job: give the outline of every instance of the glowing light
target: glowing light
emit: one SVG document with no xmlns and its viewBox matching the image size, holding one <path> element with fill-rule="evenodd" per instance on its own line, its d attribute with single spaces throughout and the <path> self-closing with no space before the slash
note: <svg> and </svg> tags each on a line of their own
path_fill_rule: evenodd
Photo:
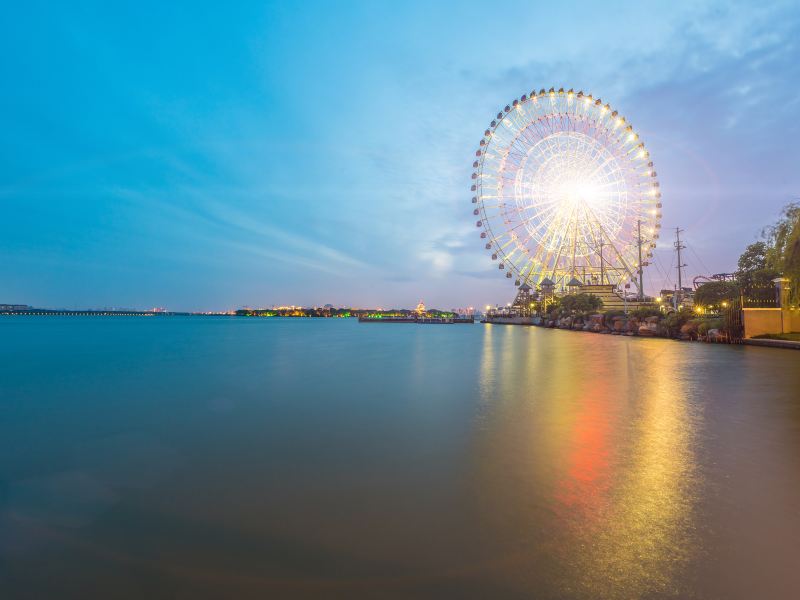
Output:
<svg viewBox="0 0 800 600">
<path fill-rule="evenodd" d="M 565 182 L 559 186 L 554 190 L 555 194 L 562 203 L 566 203 L 573 207 L 578 207 L 583 204 L 595 205 L 602 200 L 602 196 L 601 189 L 593 183 L 582 180 L 583 174 L 578 172 L 571 172 L 564 175 Z"/>
</svg>

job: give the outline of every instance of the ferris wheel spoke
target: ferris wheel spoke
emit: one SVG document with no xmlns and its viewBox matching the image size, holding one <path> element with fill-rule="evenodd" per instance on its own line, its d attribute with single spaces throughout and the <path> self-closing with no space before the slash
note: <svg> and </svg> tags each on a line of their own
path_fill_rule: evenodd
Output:
<svg viewBox="0 0 800 600">
<path fill-rule="evenodd" d="M 632 271 L 628 265 L 626 260 L 621 254 L 615 244 L 610 240 L 614 239 L 603 229 L 602 225 L 601 225 L 598 220 L 597 224 L 601 231 L 601 235 L 605 234 L 607 239 L 609 240 L 609 244 L 617 255 L 622 265 L 628 274 L 632 276 Z M 587 210 L 591 215 L 592 209 L 587 206 Z"/>
<path fill-rule="evenodd" d="M 549 227 L 543 237 L 540 247 L 540 251 L 544 250 L 547 251 L 554 245 L 558 236 L 562 235 L 563 229 L 566 224 L 565 219 L 564 210 L 556 215 L 553 226 Z"/>
</svg>

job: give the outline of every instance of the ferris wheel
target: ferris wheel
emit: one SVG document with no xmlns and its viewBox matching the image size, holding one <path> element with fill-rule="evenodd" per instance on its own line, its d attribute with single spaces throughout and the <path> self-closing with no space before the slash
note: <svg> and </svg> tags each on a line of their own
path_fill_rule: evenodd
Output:
<svg viewBox="0 0 800 600">
<path fill-rule="evenodd" d="M 559 288 L 576 279 L 582 283 L 617 284 L 630 280 L 638 287 L 635 275 L 647 264 L 659 235 L 661 212 L 661 194 L 650 154 L 627 120 L 602 101 L 582 92 L 549 89 L 524 95 L 501 110 L 485 131 L 473 164 L 472 201 L 481 239 L 502 272 L 517 284 L 537 285 L 548 279 Z"/>
</svg>

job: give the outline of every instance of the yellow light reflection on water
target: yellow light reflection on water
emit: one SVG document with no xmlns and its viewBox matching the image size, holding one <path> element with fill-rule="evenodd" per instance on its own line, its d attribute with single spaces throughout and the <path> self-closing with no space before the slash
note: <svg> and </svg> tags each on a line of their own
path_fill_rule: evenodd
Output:
<svg viewBox="0 0 800 600">
<path fill-rule="evenodd" d="M 673 370 L 661 368 L 655 355 L 648 361 L 648 355 L 659 353 L 658 341 L 633 345 L 629 350 L 640 354 L 636 361 L 638 368 L 646 371 L 647 389 L 630 389 L 627 395 L 609 395 L 609 389 L 597 389 L 594 404 L 599 411 L 605 403 L 627 402 L 631 410 L 615 426 L 627 430 L 616 432 L 617 452 L 621 454 L 610 468 L 609 480 L 603 486 L 582 490 L 590 498 L 601 492 L 609 495 L 608 503 L 596 503 L 597 512 L 579 522 L 576 538 L 582 548 L 574 575 L 581 591 L 596 597 L 638 597 L 670 591 L 678 570 L 688 562 L 692 545 L 690 540 L 695 462 L 690 443 L 697 426 L 697 418 L 688 411 L 685 384 Z M 604 429 L 612 425 L 600 418 L 587 429 L 600 439 Z"/>
<path fill-rule="evenodd" d="M 524 589 L 535 589 L 578 598 L 634 598 L 675 592 L 680 572 L 690 560 L 696 467 L 693 444 L 701 420 L 690 408 L 688 382 L 680 377 L 688 359 L 661 340 L 631 340 L 549 330 L 495 327 L 485 338 L 481 375 L 494 374 L 493 381 L 482 385 L 486 423 L 476 459 L 483 468 L 480 493 L 489 539 L 497 539 L 496 560 L 487 568 Z M 542 344 L 542 336 L 558 336 L 557 343 Z"/>
</svg>

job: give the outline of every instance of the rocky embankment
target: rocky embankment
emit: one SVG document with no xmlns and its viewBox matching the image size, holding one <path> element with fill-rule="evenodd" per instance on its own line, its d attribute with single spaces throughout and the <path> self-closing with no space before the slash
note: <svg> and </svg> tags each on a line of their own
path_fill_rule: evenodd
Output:
<svg viewBox="0 0 800 600">
<path fill-rule="evenodd" d="M 641 318 L 630 315 L 626 316 L 622 315 L 608 316 L 601 314 L 594 314 L 585 317 L 577 316 L 566 316 L 558 318 L 539 317 L 534 321 L 535 325 L 546 327 L 590 332 L 603 334 L 650 337 L 664 337 L 685 340 L 699 340 L 713 342 L 727 341 L 727 335 L 721 328 L 709 327 L 707 323 L 690 321 L 671 327 L 662 316 L 649 316 Z"/>
</svg>

